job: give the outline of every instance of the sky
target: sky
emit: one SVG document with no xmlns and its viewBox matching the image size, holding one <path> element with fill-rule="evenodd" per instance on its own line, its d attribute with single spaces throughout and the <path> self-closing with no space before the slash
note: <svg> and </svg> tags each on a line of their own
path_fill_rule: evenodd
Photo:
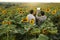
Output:
<svg viewBox="0 0 60 40">
<path fill-rule="evenodd" d="M 60 0 L 0 0 L 0 2 L 37 2 L 48 3 L 52 3 L 50 2 L 55 3 L 60 3 Z"/>
</svg>

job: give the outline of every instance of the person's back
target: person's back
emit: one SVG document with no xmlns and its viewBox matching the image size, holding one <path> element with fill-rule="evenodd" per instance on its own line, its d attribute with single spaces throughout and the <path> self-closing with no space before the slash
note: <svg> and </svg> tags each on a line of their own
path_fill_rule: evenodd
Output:
<svg viewBox="0 0 60 40">
<path fill-rule="evenodd" d="M 42 16 L 38 19 L 43 22 L 48 18 L 45 16 L 45 15 L 43 16 Z"/>
<path fill-rule="evenodd" d="M 33 10 L 30 10 L 30 14 L 27 15 L 28 21 L 32 20 L 33 18 L 35 23 L 35 18 L 33 14 Z"/>
<path fill-rule="evenodd" d="M 32 14 L 28 14 L 27 17 L 28 17 L 28 21 L 29 21 L 33 19 L 35 20 L 35 18 Z"/>
<path fill-rule="evenodd" d="M 38 20 L 38 25 L 41 25 L 47 18 L 48 17 L 44 15 L 46 14 L 42 11 L 41 12 L 41 16 L 36 16 L 37 22 Z"/>
</svg>

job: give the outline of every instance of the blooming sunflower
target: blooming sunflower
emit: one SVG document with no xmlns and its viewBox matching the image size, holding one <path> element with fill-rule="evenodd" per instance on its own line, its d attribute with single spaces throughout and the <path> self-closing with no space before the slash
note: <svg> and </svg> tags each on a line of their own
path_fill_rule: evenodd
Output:
<svg viewBox="0 0 60 40">
<path fill-rule="evenodd" d="M 19 10 L 19 14 L 22 14 L 24 12 L 20 11 Z"/>
<path fill-rule="evenodd" d="M 2 21 L 2 24 L 5 24 L 5 21 Z"/>
<path fill-rule="evenodd" d="M 2 13 L 5 14 L 7 13 L 7 10 L 3 10 Z"/>
<path fill-rule="evenodd" d="M 2 21 L 2 24 L 8 24 L 8 22 L 4 21 Z"/>
<path fill-rule="evenodd" d="M 50 8 L 48 8 L 47 7 L 46 12 L 50 12 Z"/>
<path fill-rule="evenodd" d="M 22 8 L 17 8 L 17 10 L 18 12 L 22 11 Z"/>
<path fill-rule="evenodd" d="M 26 13 L 24 11 L 21 13 Z"/>
<path fill-rule="evenodd" d="M 10 21 L 7 22 L 10 26 L 11 22 Z"/>
<path fill-rule="evenodd" d="M 28 18 L 27 17 L 23 19 L 22 18 L 22 22 L 28 22 Z"/>
<path fill-rule="evenodd" d="M 17 8 L 17 10 L 20 10 L 20 8 Z"/>
<path fill-rule="evenodd" d="M 58 11 L 54 10 L 52 11 L 52 15 L 56 14 L 56 12 Z"/>
<path fill-rule="evenodd" d="M 2 24 L 11 24 L 11 22 L 9 20 L 8 22 L 4 21 L 3 20 Z"/>
<path fill-rule="evenodd" d="M 30 19 L 30 24 L 34 24 L 34 19 L 32 19 L 31 21 Z"/>
<path fill-rule="evenodd" d="M 42 32 L 44 34 L 48 34 L 47 30 L 45 29 L 43 29 Z"/>
</svg>

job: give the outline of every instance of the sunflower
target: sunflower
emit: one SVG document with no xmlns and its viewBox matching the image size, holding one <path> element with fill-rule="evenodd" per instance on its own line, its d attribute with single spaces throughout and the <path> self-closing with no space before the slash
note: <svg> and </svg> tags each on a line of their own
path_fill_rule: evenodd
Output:
<svg viewBox="0 0 60 40">
<path fill-rule="evenodd" d="M 42 32 L 44 34 L 48 34 L 47 30 L 45 29 L 43 29 Z"/>
<path fill-rule="evenodd" d="M 24 13 L 25 13 L 25 11 L 21 12 Z"/>
<path fill-rule="evenodd" d="M 32 19 L 31 21 L 30 19 L 30 24 L 34 24 L 34 19 Z"/>
<path fill-rule="evenodd" d="M 20 8 L 17 8 L 17 10 L 20 10 Z"/>
<path fill-rule="evenodd" d="M 2 24 L 5 24 L 5 21 L 3 21 Z"/>
<path fill-rule="evenodd" d="M 52 11 L 52 15 L 56 14 L 56 12 L 58 11 L 54 10 Z"/>
<path fill-rule="evenodd" d="M 7 22 L 10 26 L 11 22 L 10 21 Z"/>
<path fill-rule="evenodd" d="M 22 22 L 28 22 L 28 18 L 27 17 L 23 19 L 22 18 Z"/>
<path fill-rule="evenodd" d="M 47 7 L 46 12 L 50 12 L 50 8 L 48 8 Z"/>
<path fill-rule="evenodd" d="M 17 10 L 18 12 L 22 11 L 22 8 L 17 8 Z"/>
<path fill-rule="evenodd" d="M 2 24 L 7 24 L 7 22 L 6 21 L 2 21 Z"/>
<path fill-rule="evenodd" d="M 7 10 L 3 10 L 2 13 L 5 14 L 7 13 Z"/>
<path fill-rule="evenodd" d="M 20 11 L 19 10 L 19 14 L 22 14 L 24 12 Z"/>
<path fill-rule="evenodd" d="M 10 26 L 11 22 L 9 21 L 5 22 L 7 21 L 3 21 L 2 24 L 9 24 Z"/>
</svg>

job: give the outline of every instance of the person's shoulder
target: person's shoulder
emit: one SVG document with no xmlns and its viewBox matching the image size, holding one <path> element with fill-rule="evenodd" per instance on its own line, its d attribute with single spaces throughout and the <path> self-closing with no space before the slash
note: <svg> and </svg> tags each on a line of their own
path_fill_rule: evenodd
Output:
<svg viewBox="0 0 60 40">
<path fill-rule="evenodd" d="M 33 15 L 29 14 L 26 16 L 30 17 Z"/>
<path fill-rule="evenodd" d="M 43 17 L 47 17 L 45 14 Z"/>
<path fill-rule="evenodd" d="M 46 16 L 45 14 L 44 16 Z"/>
<path fill-rule="evenodd" d="M 26 15 L 29 16 L 31 14 Z"/>
<path fill-rule="evenodd" d="M 44 14 L 44 18 L 47 18 L 46 14 L 45 16 Z"/>
</svg>

